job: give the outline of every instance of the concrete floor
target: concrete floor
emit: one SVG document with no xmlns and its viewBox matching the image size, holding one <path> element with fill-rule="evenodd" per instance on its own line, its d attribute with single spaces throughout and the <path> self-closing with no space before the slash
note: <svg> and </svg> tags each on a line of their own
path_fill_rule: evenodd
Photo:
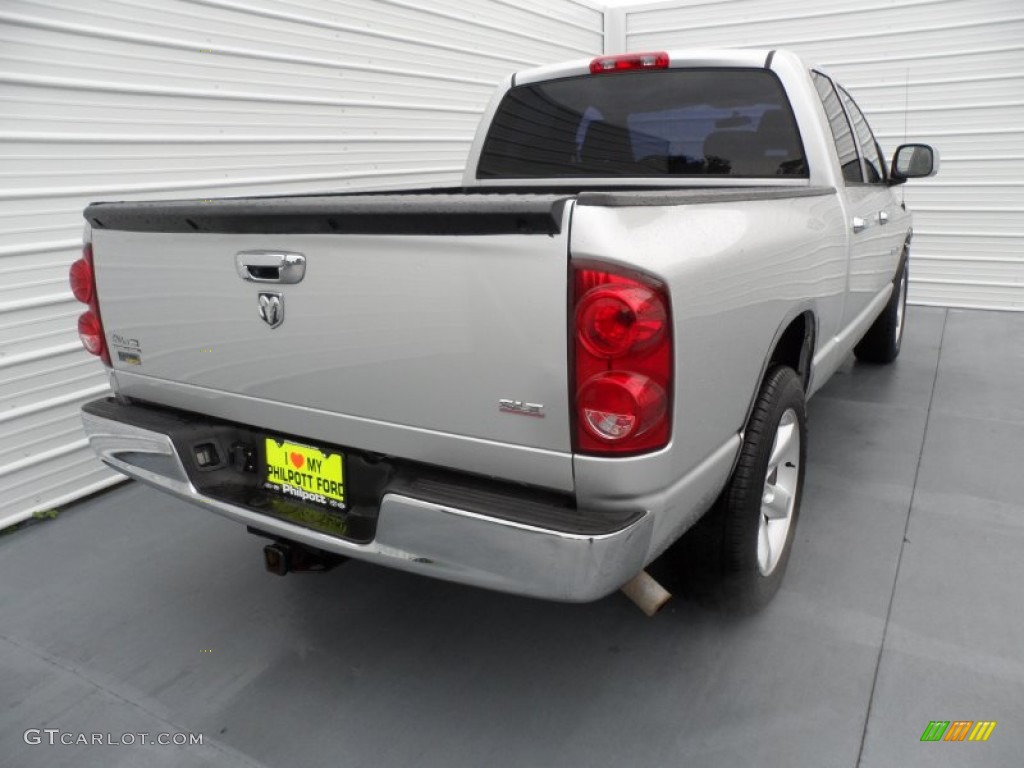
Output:
<svg viewBox="0 0 1024 768">
<path fill-rule="evenodd" d="M 744 619 L 718 617 L 678 598 L 657 619 L 649 620 L 618 594 L 591 605 L 565 606 L 493 594 L 354 563 L 326 575 L 277 578 L 262 572 L 260 541 L 232 523 L 133 483 L 64 511 L 59 518 L 0 538 L 0 766 L 438 766 L 636 768 L 671 766 L 1020 766 L 1024 736 L 1024 315 L 913 308 L 901 360 L 886 369 L 847 364 L 811 404 L 810 463 L 798 538 L 783 589 L 764 613 Z M 68 733 L 203 733 L 202 747 L 27 745 L 22 736 L 28 728 L 56 728 Z M 988 743 L 920 743 L 930 720 L 998 720 Z"/>
</svg>

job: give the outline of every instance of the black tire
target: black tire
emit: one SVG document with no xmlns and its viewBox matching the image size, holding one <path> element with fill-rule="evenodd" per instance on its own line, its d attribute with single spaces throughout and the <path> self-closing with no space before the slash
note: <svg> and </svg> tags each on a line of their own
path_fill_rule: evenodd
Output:
<svg viewBox="0 0 1024 768">
<path fill-rule="evenodd" d="M 864 336 L 854 349 L 854 353 L 859 361 L 875 364 L 887 364 L 893 362 L 899 354 L 905 325 L 905 316 L 907 289 L 909 274 L 908 259 L 904 257 L 893 281 L 893 291 L 888 303 Z"/>
<path fill-rule="evenodd" d="M 730 612 L 749 613 L 760 609 L 770 601 L 779 588 L 789 559 L 799 514 L 806 460 L 806 419 L 805 396 L 799 376 L 791 368 L 780 366 L 770 370 L 763 383 L 747 426 L 737 465 L 716 504 L 683 538 L 673 559 L 682 561 L 686 579 L 682 585 L 683 591 L 701 603 Z M 784 415 L 800 441 L 794 452 L 797 460 L 775 470 L 776 481 L 781 483 L 783 472 L 790 473 L 787 482 L 794 491 L 785 531 L 773 530 L 782 537 L 774 563 L 763 563 L 759 555 L 759 540 L 764 525 L 766 530 L 777 521 L 768 521 L 764 513 L 770 459 Z"/>
</svg>

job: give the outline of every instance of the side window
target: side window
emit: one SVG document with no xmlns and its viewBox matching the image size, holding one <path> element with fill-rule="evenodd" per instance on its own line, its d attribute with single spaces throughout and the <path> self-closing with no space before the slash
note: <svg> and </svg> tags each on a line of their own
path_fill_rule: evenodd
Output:
<svg viewBox="0 0 1024 768">
<path fill-rule="evenodd" d="M 812 72 L 812 78 L 828 119 L 842 170 L 844 180 L 848 182 L 863 182 L 863 177 L 853 132 L 831 80 L 817 72 Z"/>
<path fill-rule="evenodd" d="M 868 123 L 858 106 L 844 89 L 838 88 L 844 105 L 848 111 L 853 124 L 865 163 L 868 183 L 879 183 L 885 181 L 885 164 L 880 152 L 878 143 L 875 139 Z"/>
</svg>

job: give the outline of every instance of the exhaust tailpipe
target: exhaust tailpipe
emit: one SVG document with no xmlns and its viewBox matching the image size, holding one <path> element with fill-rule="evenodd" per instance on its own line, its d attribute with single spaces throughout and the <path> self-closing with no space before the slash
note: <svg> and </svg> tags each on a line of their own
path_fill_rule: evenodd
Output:
<svg viewBox="0 0 1024 768">
<path fill-rule="evenodd" d="M 672 595 L 658 582 L 645 571 L 640 571 L 635 577 L 621 587 L 621 591 L 644 612 L 647 616 L 652 617 L 671 599 Z"/>
</svg>

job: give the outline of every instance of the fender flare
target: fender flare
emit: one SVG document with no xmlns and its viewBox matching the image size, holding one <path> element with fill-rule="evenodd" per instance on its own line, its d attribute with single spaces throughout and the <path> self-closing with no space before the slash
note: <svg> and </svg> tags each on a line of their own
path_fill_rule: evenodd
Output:
<svg viewBox="0 0 1024 768">
<path fill-rule="evenodd" d="M 743 421 L 739 428 L 741 434 L 745 430 L 756 402 L 758 393 L 768 371 L 774 354 L 783 336 L 793 322 L 802 316 L 805 318 L 805 332 L 800 354 L 797 372 L 803 384 L 805 391 L 808 391 L 812 374 L 812 363 L 818 336 L 818 315 L 813 301 L 806 301 L 791 307 L 783 318 L 775 332 L 753 387 Z"/>
</svg>

